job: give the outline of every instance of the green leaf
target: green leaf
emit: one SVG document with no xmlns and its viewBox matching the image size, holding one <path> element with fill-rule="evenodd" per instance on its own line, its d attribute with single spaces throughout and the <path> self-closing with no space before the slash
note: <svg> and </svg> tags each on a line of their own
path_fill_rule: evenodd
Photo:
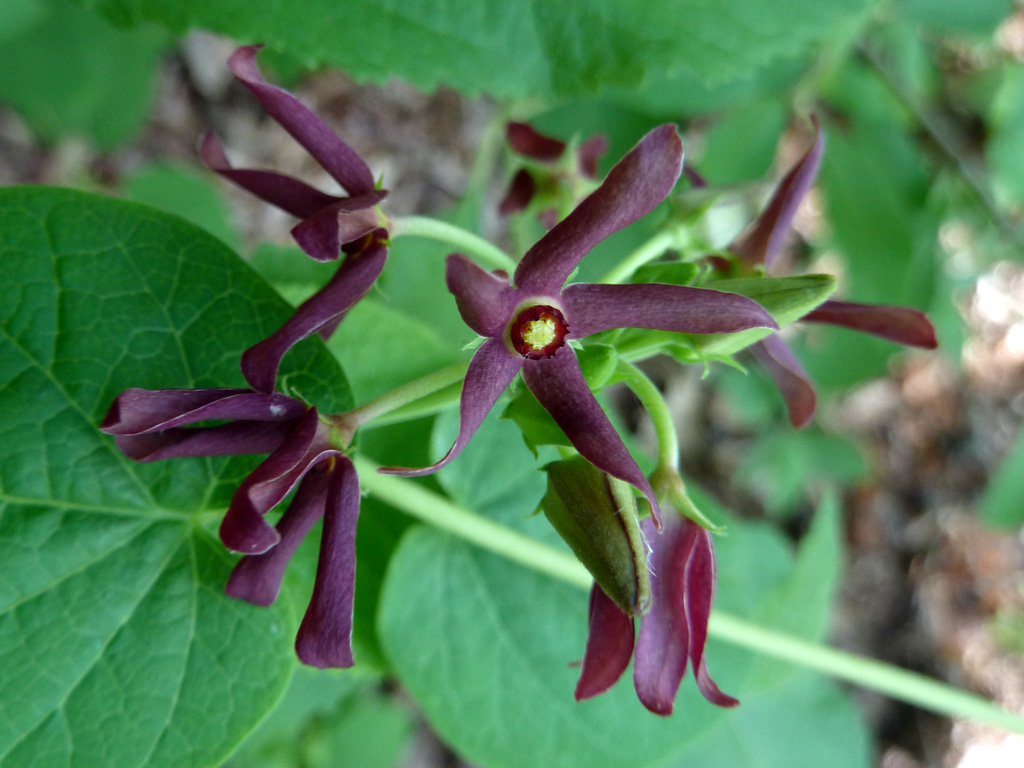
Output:
<svg viewBox="0 0 1024 768">
<path fill-rule="evenodd" d="M 856 447 L 846 439 L 812 429 L 798 431 L 788 430 L 765 433 L 748 448 L 736 473 L 736 481 L 761 497 L 768 512 L 777 516 L 793 513 L 809 489 L 833 482 L 849 484 L 863 478 L 867 473 L 866 465 Z"/>
<path fill-rule="evenodd" d="M 724 119 L 713 125 L 707 135 L 702 152 L 696 160 L 696 166 L 704 178 L 714 185 L 737 183 L 764 176 L 771 165 L 775 155 L 776 146 L 786 126 L 789 115 L 783 99 L 772 98 L 768 100 L 754 100 L 741 104 Z"/>
<path fill-rule="evenodd" d="M 526 387 L 521 387 L 512 398 L 502 413 L 503 418 L 512 420 L 520 430 L 525 443 L 535 454 L 540 446 L 549 445 L 571 446 L 571 443 L 549 413 Z"/>
<path fill-rule="evenodd" d="M 310 65 L 332 64 L 358 78 L 379 81 L 396 75 L 427 91 L 443 83 L 469 94 L 484 92 L 511 98 L 560 96 L 594 92 L 610 86 L 634 88 L 652 74 L 682 72 L 705 84 L 746 76 L 776 58 L 789 57 L 825 36 L 833 26 L 862 7 L 862 0 L 834 0 L 826 5 L 810 0 L 693 0 L 682 6 L 675 0 L 595 0 L 589 3 L 509 3 L 498 0 L 430 0 L 412 4 L 398 0 L 367 0 L 342 4 L 329 0 L 303 0 L 283 5 L 242 3 L 234 0 L 82 0 L 121 20 L 155 20 L 179 34 L 196 25 L 241 40 L 259 40 Z"/>
<path fill-rule="evenodd" d="M 960 0 L 901 0 L 896 4 L 900 14 L 909 21 L 947 33 L 991 34 L 997 25 L 1011 15 L 1013 8 L 1013 0 L 975 0 L 971 2 Z"/>
<path fill-rule="evenodd" d="M 230 211 L 225 201 L 211 183 L 211 176 L 201 174 L 189 167 L 173 165 L 150 165 L 137 170 L 125 179 L 125 195 L 130 199 L 178 215 L 211 233 L 235 251 L 239 249 L 239 235 L 232 223 Z"/>
<path fill-rule="evenodd" d="M 1024 524 L 1024 430 L 1022 430 L 1011 450 L 1002 461 L 990 479 L 983 493 L 980 506 L 981 518 L 988 525 L 999 528 L 1012 528 Z"/>
<path fill-rule="evenodd" d="M 128 32 L 115 29 L 94 13 L 80 7 L 70 0 L 45 0 L 45 14 L 15 39 L 6 40 L 0 50 L 0 101 L 17 111 L 41 140 L 49 142 L 72 135 L 86 136 L 102 148 L 109 148 L 129 140 L 142 125 L 154 90 L 157 58 L 165 43 L 166 35 L 148 27 Z"/>
<path fill-rule="evenodd" d="M 5 653 L 0 678 L 8 709 L 0 727 L 0 766 L 210 766 L 223 759 L 279 698 L 293 667 L 293 614 L 287 604 L 261 610 L 222 595 L 232 561 L 211 532 L 239 481 L 258 458 L 191 459 L 135 465 L 96 429 L 113 398 L 125 388 L 240 386 L 239 351 L 276 329 L 290 310 L 259 277 L 216 239 L 182 220 L 133 203 L 53 188 L 0 189 L 0 395 L 0 551 L 6 576 L 0 588 L 0 636 Z M 318 340 L 298 345 L 285 360 L 284 379 L 291 388 L 331 411 L 352 404 L 343 374 Z"/>
</svg>

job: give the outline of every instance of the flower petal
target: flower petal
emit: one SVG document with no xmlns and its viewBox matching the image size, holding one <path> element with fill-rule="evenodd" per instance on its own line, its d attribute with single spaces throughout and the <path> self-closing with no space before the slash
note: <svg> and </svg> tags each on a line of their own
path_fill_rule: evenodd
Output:
<svg viewBox="0 0 1024 768">
<path fill-rule="evenodd" d="M 766 370 L 775 383 L 783 397 L 791 424 L 797 428 L 803 427 L 813 418 L 816 408 L 816 393 L 814 387 L 803 368 L 789 350 L 784 341 L 776 335 L 771 335 L 753 345 L 749 348 Z"/>
<path fill-rule="evenodd" d="M 614 285 L 598 284 L 574 284 L 566 287 L 562 293 L 569 329 L 574 339 L 613 328 L 644 328 L 691 333 L 730 333 L 756 327 L 779 328 L 770 314 L 754 301 L 741 295 L 709 289 L 655 283 Z"/>
<path fill-rule="evenodd" d="M 299 218 L 310 217 L 319 210 L 336 202 L 339 198 L 325 193 L 289 176 L 270 171 L 245 169 L 234 169 L 230 164 L 218 139 L 211 133 L 207 133 L 200 146 L 200 158 L 207 167 L 263 200 Z"/>
<path fill-rule="evenodd" d="M 601 694 L 615 684 L 627 667 L 633 651 L 634 641 L 634 625 L 632 617 L 628 615 L 595 584 L 591 590 L 589 606 L 589 630 L 580 677 L 575 690 L 575 700 L 580 701 Z"/>
<path fill-rule="evenodd" d="M 566 144 L 559 140 L 541 134 L 528 124 L 520 122 L 509 122 L 506 128 L 506 138 L 511 148 L 519 154 L 540 161 L 553 161 L 558 159 L 566 149 Z"/>
<path fill-rule="evenodd" d="M 486 271 L 460 252 L 448 255 L 445 264 L 445 280 L 448 288 L 455 298 L 462 319 L 473 331 L 482 336 L 496 336 L 503 332 L 505 326 L 509 323 L 514 301 L 514 292 L 505 276 Z"/>
<path fill-rule="evenodd" d="M 340 452 L 330 446 L 326 438 L 326 428 L 320 422 L 316 409 L 310 409 L 298 421 L 280 447 L 258 466 L 241 484 L 235 493 L 220 527 L 220 538 L 227 548 L 247 554 L 260 554 L 278 543 L 279 535 L 264 519 L 265 514 L 284 499 L 315 463 Z"/>
<path fill-rule="evenodd" d="M 387 247 L 381 243 L 374 243 L 361 254 L 347 257 L 327 285 L 298 307 L 293 316 L 273 334 L 244 352 L 241 359 L 241 370 L 249 384 L 258 391 L 271 392 L 274 388 L 281 359 L 290 348 L 331 322 L 335 323 L 368 292 L 380 274 L 386 261 Z"/>
<path fill-rule="evenodd" d="M 293 426 L 287 422 L 239 421 L 211 428 L 173 428 L 158 432 L 116 436 L 116 444 L 124 454 L 135 461 L 146 462 L 174 458 L 254 454 L 274 451 L 278 448 Z"/>
<path fill-rule="evenodd" d="M 520 169 L 513 177 L 505 196 L 499 205 L 498 212 L 504 216 L 508 216 L 526 208 L 536 193 L 537 185 L 531 174 L 526 169 Z"/>
<path fill-rule="evenodd" d="M 824 151 L 824 137 L 816 118 L 811 117 L 817 137 L 813 145 L 779 183 L 767 205 L 749 229 L 729 249 L 750 266 L 763 264 L 768 269 L 782 247 L 800 203 L 813 184 Z"/>
<path fill-rule="evenodd" d="M 255 63 L 256 54 L 261 46 L 245 46 L 236 50 L 228 61 L 229 68 L 236 78 L 254 94 L 268 114 L 286 130 L 316 159 L 318 163 L 353 196 L 373 191 L 375 185 L 371 171 L 358 154 L 342 140 L 308 108 L 292 95 L 266 82 L 262 77 Z"/>
<path fill-rule="evenodd" d="M 901 344 L 935 350 L 937 344 L 935 329 L 924 313 L 910 308 L 886 305 L 872 305 L 828 300 L 800 320 L 841 326 L 873 335 Z"/>
<path fill-rule="evenodd" d="M 247 555 L 241 558 L 233 570 L 226 585 L 225 592 L 228 596 L 262 606 L 270 606 L 277 598 L 287 564 L 316 521 L 322 517 L 327 493 L 329 473 L 314 468 L 301 482 L 294 498 L 276 526 L 280 539 L 279 543 L 263 554 Z"/>
<path fill-rule="evenodd" d="M 648 481 L 626 448 L 584 379 L 576 357 L 570 346 L 565 345 L 550 357 L 527 361 L 523 369 L 523 380 L 544 408 L 548 411 L 576 449 L 597 468 L 634 486 L 643 492 L 651 506 L 652 515 L 658 520 L 660 515 L 656 497 Z"/>
<path fill-rule="evenodd" d="M 148 390 L 137 388 L 131 388 L 121 393 L 114 401 L 100 426 L 101 431 L 116 435 L 133 435 L 156 432 L 204 420 L 221 419 L 237 419 L 267 421 L 282 421 L 291 420 L 306 410 L 307 406 L 296 399 L 277 393 L 257 393 L 247 389 L 229 389 L 225 388 Z"/>
<path fill-rule="evenodd" d="M 460 424 L 458 436 L 452 447 L 441 460 L 430 466 L 422 468 L 385 467 L 378 470 L 383 473 L 407 476 L 420 476 L 432 473 L 444 467 L 457 456 L 473 436 L 488 413 L 525 362 L 523 358 L 509 351 L 501 339 L 490 339 L 479 348 L 471 360 L 462 389 L 460 401 Z"/>
<path fill-rule="evenodd" d="M 592 179 L 596 179 L 598 174 L 597 164 L 600 158 L 605 153 L 608 143 L 606 136 L 598 135 L 589 139 L 580 146 L 577 152 L 577 161 L 582 174 Z"/>
<path fill-rule="evenodd" d="M 672 714 L 674 701 L 688 663 L 690 647 L 690 629 L 685 608 L 685 579 L 687 565 L 696 544 L 698 526 L 676 514 L 666 516 L 661 534 L 657 534 L 651 521 L 642 521 L 641 527 L 653 545 L 650 561 L 652 597 L 650 610 L 641 620 L 634 657 L 634 683 L 639 700 L 652 712 L 665 716 Z"/>
<path fill-rule="evenodd" d="M 305 664 L 320 668 L 351 667 L 354 663 L 351 645 L 352 623 L 356 573 L 356 535 L 360 495 L 359 483 L 354 466 L 348 457 L 339 455 L 330 474 L 320 551 L 312 597 L 299 629 L 295 646 L 298 657 Z"/>
<path fill-rule="evenodd" d="M 696 528 L 696 542 L 686 567 L 685 580 L 685 603 L 686 619 L 689 630 L 688 654 L 698 689 L 708 701 L 722 707 L 732 707 L 739 704 L 738 700 L 723 693 L 710 677 L 704 656 L 704 650 L 707 638 L 707 628 L 714 596 L 716 580 L 716 566 L 711 533 L 689 521 L 685 521 Z"/>
<path fill-rule="evenodd" d="M 306 218 L 291 230 L 292 236 L 305 253 L 315 260 L 323 262 L 337 260 L 344 245 L 365 236 L 380 226 L 380 220 L 373 206 L 385 196 L 386 192 L 373 192 L 362 195 L 338 200 Z"/>
<path fill-rule="evenodd" d="M 531 293 L 552 293 L 559 290 L 579 261 L 600 241 L 651 212 L 671 191 L 680 173 L 682 158 L 682 142 L 674 125 L 666 124 L 648 133 L 609 173 L 600 187 L 582 202 L 528 251 L 517 268 L 513 282 L 516 287 Z"/>
</svg>

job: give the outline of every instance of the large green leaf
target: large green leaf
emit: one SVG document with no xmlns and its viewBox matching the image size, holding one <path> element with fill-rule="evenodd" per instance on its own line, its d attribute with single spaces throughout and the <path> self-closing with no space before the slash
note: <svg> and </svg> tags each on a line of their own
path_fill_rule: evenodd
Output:
<svg viewBox="0 0 1024 768">
<path fill-rule="evenodd" d="M 772 59 L 790 55 L 823 37 L 836 23 L 863 6 L 862 0 L 669 0 L 594 0 L 588 3 L 508 2 L 501 0 L 361 0 L 343 3 L 327 0 L 299 0 L 286 4 L 255 4 L 241 0 L 81 0 L 124 22 L 145 19 L 163 23 L 178 34 L 195 25 L 248 42 L 262 41 L 311 65 L 332 63 L 358 78 L 381 81 L 395 74 L 428 91 L 443 83 L 467 93 L 487 92 L 506 97 L 550 96 L 593 92 L 609 86 L 634 87 L 654 73 L 682 71 L 694 75 L 699 82 L 710 83 L 749 74 Z"/>
<path fill-rule="evenodd" d="M 33 23 L 25 23 L 22 33 L 4 41 L 0 54 L 0 102 L 16 110 L 40 139 L 50 142 L 69 135 L 86 136 L 102 148 L 107 148 L 129 139 L 141 127 L 154 90 L 157 58 L 166 38 L 165 34 L 148 26 L 129 32 L 116 29 L 94 13 L 79 7 L 70 0 L 41 0 L 33 14 Z"/>
<path fill-rule="evenodd" d="M 96 427 L 114 397 L 126 387 L 240 386 L 239 351 L 275 329 L 289 309 L 259 277 L 216 239 L 182 220 L 138 205 L 64 189 L 0 189 L 0 435 L 0 638 L 0 688 L 5 692 L 0 731 L 0 766 L 171 766 L 208 766 L 223 758 L 277 700 L 293 667 L 293 620 L 287 605 L 261 610 L 222 595 L 232 560 L 211 533 L 233 490 L 257 458 L 197 459 L 134 465 Z M 351 400 L 342 372 L 317 340 L 301 344 L 287 357 L 283 382 L 323 408 L 344 409 Z"/>
</svg>

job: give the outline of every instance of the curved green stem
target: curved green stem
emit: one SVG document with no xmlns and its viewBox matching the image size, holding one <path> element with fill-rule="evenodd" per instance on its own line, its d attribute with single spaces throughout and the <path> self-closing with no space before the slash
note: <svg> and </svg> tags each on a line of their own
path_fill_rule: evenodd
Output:
<svg viewBox="0 0 1024 768">
<path fill-rule="evenodd" d="M 621 283 L 626 281 L 636 270 L 664 253 L 668 249 L 681 247 L 684 243 L 685 233 L 682 227 L 677 225 L 664 228 L 627 256 L 601 279 L 601 283 Z"/>
<path fill-rule="evenodd" d="M 471 254 L 491 269 L 501 269 L 511 274 L 515 272 L 516 262 L 502 250 L 486 240 L 460 227 L 441 220 L 423 216 L 393 217 L 393 226 L 391 232 L 391 238 L 406 236 L 419 236 L 450 244 Z"/>
<path fill-rule="evenodd" d="M 895 698 L 944 715 L 962 717 L 1024 734 L 1024 719 L 975 694 L 959 690 L 925 676 L 768 629 L 716 610 L 709 625 L 709 634 L 723 641 L 889 695 Z M 591 575 L 571 554 L 558 550 L 475 514 L 411 480 L 377 473 L 377 465 L 362 457 L 355 457 L 355 463 L 363 488 L 380 499 L 420 520 L 527 567 L 584 590 L 592 586 Z"/>
<path fill-rule="evenodd" d="M 631 363 L 620 361 L 616 373 L 628 387 L 633 391 L 651 418 L 654 428 L 658 446 L 658 468 L 669 468 L 673 470 L 677 467 L 679 452 L 679 442 L 671 412 L 660 391 L 642 371 Z"/>
</svg>

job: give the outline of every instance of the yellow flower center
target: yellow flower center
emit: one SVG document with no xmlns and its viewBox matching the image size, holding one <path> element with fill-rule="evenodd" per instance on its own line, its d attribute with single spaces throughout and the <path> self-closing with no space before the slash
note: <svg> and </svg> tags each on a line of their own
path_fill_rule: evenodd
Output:
<svg viewBox="0 0 1024 768">
<path fill-rule="evenodd" d="M 548 346 L 556 339 L 557 333 L 556 324 L 554 319 L 549 317 L 543 317 L 538 319 L 528 322 L 522 330 L 522 339 L 525 344 L 535 350 L 540 350 Z"/>
</svg>

